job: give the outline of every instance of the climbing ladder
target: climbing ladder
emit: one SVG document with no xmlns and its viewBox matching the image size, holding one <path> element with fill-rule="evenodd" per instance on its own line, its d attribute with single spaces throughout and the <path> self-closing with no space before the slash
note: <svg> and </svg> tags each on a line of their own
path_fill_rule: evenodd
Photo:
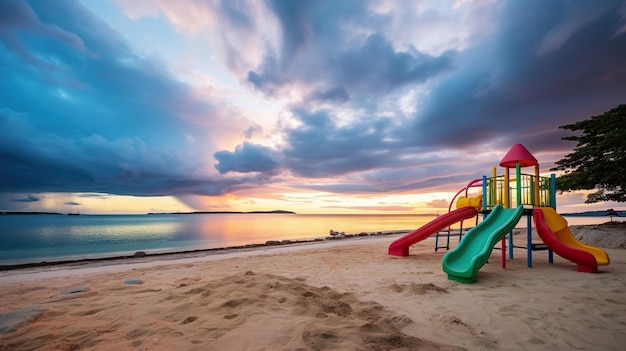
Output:
<svg viewBox="0 0 626 351">
<path fill-rule="evenodd" d="M 457 234 L 453 234 L 450 226 L 446 230 L 442 231 L 438 231 L 435 235 L 436 243 L 435 248 L 435 252 L 437 252 L 439 248 L 444 248 L 449 251 L 450 245 L 450 236 L 454 235 L 455 237 Z M 458 236 L 459 241 L 461 240 L 464 233 L 463 232 L 463 225 L 464 221 L 460 221 L 460 227 L 458 231 Z M 446 240 L 445 241 L 445 247 L 444 245 L 440 245 L 440 236 L 445 236 Z M 475 225 L 479 224 L 478 223 L 478 214 L 475 219 Z"/>
</svg>

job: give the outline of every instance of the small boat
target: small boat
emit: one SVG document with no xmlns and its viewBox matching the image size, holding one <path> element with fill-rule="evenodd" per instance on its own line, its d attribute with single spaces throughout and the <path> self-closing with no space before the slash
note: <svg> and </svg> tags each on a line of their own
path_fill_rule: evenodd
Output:
<svg viewBox="0 0 626 351">
<path fill-rule="evenodd" d="M 76 212 L 68 211 L 67 215 L 70 216 L 76 216 L 80 215 L 80 210 L 79 208 Z"/>
</svg>

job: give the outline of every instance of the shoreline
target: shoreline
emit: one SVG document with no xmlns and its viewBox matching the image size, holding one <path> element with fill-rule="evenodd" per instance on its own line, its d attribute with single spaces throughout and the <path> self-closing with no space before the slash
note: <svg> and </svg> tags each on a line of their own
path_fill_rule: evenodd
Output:
<svg viewBox="0 0 626 351">
<path fill-rule="evenodd" d="M 208 254 L 199 251 L 191 253 L 187 252 L 173 253 L 169 255 L 148 255 L 138 258 L 131 256 L 106 260 L 82 261 L 51 265 L 26 267 L 17 269 L 0 271 L 0 283 L 17 283 L 27 281 L 35 281 L 39 279 L 58 278 L 71 276 L 88 275 L 112 272 L 124 272 L 162 267 L 193 265 L 199 263 L 217 262 L 226 260 L 249 259 L 262 256 L 290 255 L 308 251 L 329 250 L 354 245 L 379 245 L 386 248 L 390 242 L 403 234 L 389 234 L 382 236 L 356 237 L 346 240 L 325 240 L 295 243 L 275 246 L 267 245 L 244 248 L 231 249 L 227 248 L 214 251 Z"/>
<path fill-rule="evenodd" d="M 50 267 L 64 265 L 81 265 L 94 264 L 124 260 L 140 262 L 146 259 L 174 259 L 178 256 L 206 256 L 219 254 L 232 251 L 244 252 L 250 250 L 274 247 L 305 244 L 361 238 L 401 235 L 411 232 L 411 230 L 392 230 L 373 232 L 363 232 L 356 234 L 346 234 L 342 232 L 331 231 L 331 235 L 324 237 L 305 239 L 270 240 L 263 243 L 253 243 L 242 245 L 197 249 L 158 252 L 138 251 L 130 255 L 124 255 L 106 256 L 89 258 L 63 259 L 46 261 L 9 264 L 0 264 L 0 272 L 41 267 Z M 586 228 L 594 229 L 605 227 L 614 227 L 626 232 L 626 221 L 615 221 L 598 224 L 570 225 L 572 232 L 582 231 Z M 594 238 L 585 237 L 581 234 L 576 238 L 583 241 L 587 240 L 588 245 L 612 248 L 619 247 L 620 239 L 614 240 L 600 240 L 596 234 Z M 513 231 L 514 237 L 526 234 L 526 228 L 515 228 Z M 451 237 L 458 236 L 458 229 L 450 233 Z M 464 233 L 471 228 L 464 228 Z M 434 233 L 431 238 L 435 237 Z"/>
<path fill-rule="evenodd" d="M 201 257 L 219 254 L 232 251 L 243 252 L 249 250 L 296 245 L 327 242 L 330 241 L 349 240 L 357 238 L 378 237 L 383 237 L 406 234 L 410 230 L 393 230 L 379 232 L 352 234 L 347 234 L 337 233 L 338 235 L 323 238 L 305 239 L 288 239 L 279 241 L 275 240 L 266 241 L 265 243 L 255 243 L 242 245 L 223 247 L 163 252 L 138 251 L 131 255 L 122 255 L 88 258 L 72 259 L 11 264 L 0 264 L 0 272 L 31 268 L 61 266 L 64 265 L 84 265 L 118 261 L 125 260 L 133 260 L 139 262 L 146 259 L 176 259 L 177 256 L 193 257 Z"/>
</svg>

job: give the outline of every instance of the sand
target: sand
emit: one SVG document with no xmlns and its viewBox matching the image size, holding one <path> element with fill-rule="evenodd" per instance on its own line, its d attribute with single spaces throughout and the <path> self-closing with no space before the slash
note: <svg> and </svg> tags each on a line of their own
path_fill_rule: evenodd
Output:
<svg viewBox="0 0 626 351">
<path fill-rule="evenodd" d="M 548 264 L 546 251 L 534 252 L 532 268 L 527 268 L 525 250 L 515 249 L 515 259 L 507 261 L 507 269 L 502 269 L 500 263 L 501 252 L 494 249 L 490 262 L 479 271 L 477 284 L 465 284 L 449 281 L 441 268 L 442 252 L 434 253 L 434 240 L 428 239 L 413 246 L 409 257 L 387 256 L 388 245 L 399 236 L 367 237 L 192 256 L 185 255 L 30 268 L 0 272 L 0 350 L 372 350 L 621 350 L 626 342 L 626 225 L 608 226 L 574 226 L 571 231 L 590 245 L 604 244 L 612 262 L 595 274 L 577 272 L 575 264 L 556 256 L 553 264 Z"/>
</svg>

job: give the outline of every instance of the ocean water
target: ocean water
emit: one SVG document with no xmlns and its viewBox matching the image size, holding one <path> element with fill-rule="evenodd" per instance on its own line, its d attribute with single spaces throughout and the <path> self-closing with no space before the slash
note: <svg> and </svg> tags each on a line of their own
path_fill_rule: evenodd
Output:
<svg viewBox="0 0 626 351">
<path fill-rule="evenodd" d="M 0 265 L 88 258 L 97 258 L 132 254 L 138 251 L 153 253 L 215 248 L 264 243 L 269 240 L 302 239 L 322 238 L 328 236 L 330 229 L 350 234 L 394 230 L 413 230 L 434 219 L 434 215 L 329 215 L 261 214 L 162 214 L 156 215 L 85 215 L 75 216 L 53 215 L 0 215 Z M 608 221 L 608 217 L 567 217 L 569 224 L 594 224 Z M 465 226 L 472 225 L 475 221 L 467 221 Z M 521 226 L 525 226 L 525 221 L 520 221 Z"/>
<path fill-rule="evenodd" d="M 264 243 L 269 240 L 302 239 L 311 239 L 329 236 L 329 230 L 351 233 L 413 229 L 428 222 L 434 216 L 400 215 L 371 216 L 367 215 L 316 215 L 270 214 L 160 214 L 156 215 L 85 215 L 75 216 L 53 215 L 0 215 L 0 264 L 10 264 L 127 255 L 142 251 L 154 253 L 213 248 Z"/>
</svg>

